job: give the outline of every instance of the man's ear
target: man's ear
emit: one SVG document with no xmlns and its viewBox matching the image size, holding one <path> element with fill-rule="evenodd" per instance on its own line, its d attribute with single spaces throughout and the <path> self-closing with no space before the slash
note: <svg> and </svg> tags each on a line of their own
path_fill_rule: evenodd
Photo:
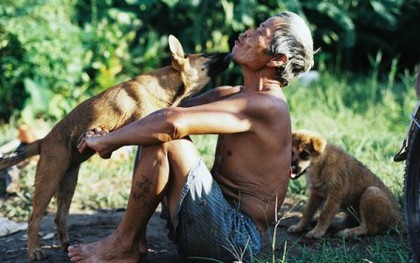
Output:
<svg viewBox="0 0 420 263">
<path fill-rule="evenodd" d="M 275 56 L 267 63 L 267 66 L 272 67 L 279 67 L 285 65 L 288 61 L 288 57 L 284 54 L 279 54 Z"/>
</svg>

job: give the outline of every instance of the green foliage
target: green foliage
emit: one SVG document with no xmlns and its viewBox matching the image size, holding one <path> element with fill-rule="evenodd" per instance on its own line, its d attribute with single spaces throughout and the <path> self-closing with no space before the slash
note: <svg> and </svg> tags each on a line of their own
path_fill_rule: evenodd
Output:
<svg viewBox="0 0 420 263">
<path fill-rule="evenodd" d="M 316 55 L 316 66 L 321 72 L 321 80 L 305 86 L 296 81 L 285 89 L 289 102 L 294 129 L 304 128 L 318 131 L 330 141 L 339 145 L 363 162 L 382 179 L 398 196 L 402 196 L 403 165 L 391 160 L 402 142 L 410 114 L 415 104 L 413 68 L 420 59 L 419 42 L 420 2 L 416 0 L 331 0 L 246 0 L 240 1 L 222 0 L 218 1 L 204 0 L 104 0 L 3 0 L 0 5 L 0 120 L 10 122 L 1 127 L 0 144 L 15 137 L 18 122 L 30 122 L 34 119 L 45 119 L 53 123 L 64 116 L 81 101 L 119 82 L 168 63 L 167 36 L 172 34 L 179 38 L 187 52 L 200 52 L 229 51 L 238 34 L 271 16 L 285 10 L 291 10 L 303 16 L 311 26 L 316 48 L 321 47 L 321 52 Z M 104 165 L 103 160 L 93 158 L 83 165 L 72 209 L 118 208 L 126 205 L 131 178 L 132 156 L 119 160 L 112 159 Z M 324 240 L 319 251 L 308 251 L 304 256 L 306 261 L 321 262 L 334 260 L 340 262 L 370 261 L 377 262 L 407 262 L 405 242 L 396 243 L 384 237 L 367 244 L 369 254 L 354 254 L 356 250 L 348 250 L 347 243 L 343 242 L 341 248 L 331 247 Z M 22 193 L 3 204 L 0 214 L 9 218 L 27 220 L 31 206 L 34 165 L 28 165 L 21 176 Z M 206 164 L 210 167 L 213 160 L 215 136 L 197 136 L 192 139 L 198 146 Z M 213 85 L 241 83 L 241 76 L 237 67 L 233 67 Z M 304 178 L 290 183 L 290 194 L 305 194 Z M 293 256 L 289 256 L 283 261 L 294 262 Z M 353 69 L 354 73 L 347 73 L 346 69 Z M 298 247 L 305 252 L 306 247 Z"/>
<path fill-rule="evenodd" d="M 253 27 L 270 16 L 285 10 L 291 10 L 303 16 L 309 23 L 312 29 L 316 47 L 321 47 L 322 51 L 316 56 L 316 64 L 319 69 L 325 68 L 336 69 L 355 68 L 360 72 L 371 66 L 372 59 L 381 53 L 381 63 L 377 64 L 377 73 L 388 72 L 393 67 L 395 72 L 401 73 L 405 68 L 411 69 L 420 56 L 416 43 L 420 42 L 418 30 L 420 2 L 411 0 L 328 1 L 320 0 L 266 0 L 222 1 L 198 0 L 183 1 L 175 0 L 159 0 L 155 1 L 139 0 L 108 1 L 88 0 L 44 0 L 40 1 L 20 0 L 4 0 L 0 6 L 0 120 L 8 121 L 12 115 L 26 122 L 39 118 L 56 121 L 85 99 L 119 82 L 168 63 L 167 36 L 172 33 L 181 40 L 187 52 L 209 52 L 230 50 L 236 37 L 245 30 Z M 234 67 L 211 85 L 236 84 L 241 82 L 240 72 Z"/>
<path fill-rule="evenodd" d="M 383 51 L 390 60 L 397 54 L 401 52 L 392 40 L 394 35 L 402 29 L 398 19 L 404 15 L 400 9 L 411 1 L 397 0 L 376 1 L 378 0 L 362 1 L 355 0 L 349 1 L 320 1 L 302 0 L 302 7 L 309 21 L 312 22 L 314 29 L 314 39 L 317 46 L 322 48 L 321 61 L 325 61 L 329 64 L 334 65 L 339 68 L 351 69 L 360 72 L 368 66 L 367 56 Z M 389 70 L 389 64 L 384 66 Z M 419 52 L 416 57 L 419 58 Z"/>
<path fill-rule="evenodd" d="M 127 30 L 124 30 L 115 23 L 105 19 L 103 19 L 95 25 L 91 24 L 86 24 L 83 29 L 82 33 L 83 41 L 87 50 L 85 58 L 87 67 L 84 69 L 87 73 L 86 77 L 89 82 L 87 91 L 88 95 L 94 95 L 126 79 L 120 79 L 118 74 L 122 72 L 126 62 L 130 60 L 130 56 L 127 51 L 130 44 L 134 37 L 134 33 Z M 115 14 L 109 11 L 116 16 L 124 16 L 121 14 Z M 132 21 L 128 18 L 127 24 Z"/>
<path fill-rule="evenodd" d="M 29 4 L 25 1 L 6 1 L 0 5 L 0 30 L 5 33 L 1 36 L 0 61 L 3 73 L 0 82 L 1 88 L 0 97 L 1 103 L 0 114 L 3 119 L 17 110 L 23 110 L 22 115 L 28 118 L 37 117 L 58 118 L 71 109 L 74 105 L 67 97 L 73 97 L 76 85 L 80 83 L 83 70 L 82 58 L 84 50 L 78 37 L 79 28 L 71 24 L 70 20 L 72 9 L 71 1 L 40 1 Z M 60 93 L 61 97 L 53 96 Z"/>
</svg>

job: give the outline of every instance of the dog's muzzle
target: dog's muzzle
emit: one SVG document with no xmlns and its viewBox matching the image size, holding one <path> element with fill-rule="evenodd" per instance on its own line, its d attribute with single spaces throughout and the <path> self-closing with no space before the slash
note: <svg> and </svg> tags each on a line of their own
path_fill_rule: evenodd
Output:
<svg viewBox="0 0 420 263">
<path fill-rule="evenodd" d="M 208 55 L 209 59 L 210 58 L 206 66 L 208 67 L 208 74 L 210 78 L 213 78 L 220 73 L 227 69 L 233 57 L 231 53 L 219 53 L 215 54 Z"/>
</svg>

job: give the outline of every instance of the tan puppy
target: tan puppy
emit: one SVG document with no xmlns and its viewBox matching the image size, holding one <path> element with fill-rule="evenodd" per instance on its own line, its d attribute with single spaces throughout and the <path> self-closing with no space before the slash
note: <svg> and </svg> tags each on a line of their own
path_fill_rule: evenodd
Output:
<svg viewBox="0 0 420 263">
<path fill-rule="evenodd" d="M 52 197 L 56 196 L 58 206 L 55 221 L 59 238 L 63 249 L 67 249 L 69 242 L 67 228 L 67 219 L 70 206 L 76 185 L 80 164 L 95 154 L 91 151 L 81 154 L 77 151 L 77 144 L 87 131 L 98 127 L 102 129 L 112 131 L 162 108 L 176 105 L 185 98 L 200 91 L 215 75 L 226 69 L 230 61 L 230 57 L 227 53 L 210 55 L 198 54 L 185 54 L 181 45 L 174 36 L 169 36 L 169 45 L 172 56 L 172 65 L 144 74 L 140 75 L 133 79 L 117 85 L 87 100 L 79 105 L 62 120 L 56 124 L 46 137 L 29 144 L 20 151 L 16 151 L 0 159 L 0 170 L 18 163 L 34 155 L 40 155 L 35 178 L 35 191 L 33 201 L 33 210 L 28 227 L 28 252 L 31 260 L 39 260 L 44 258 L 41 248 L 38 235 L 40 222 Z"/>
<path fill-rule="evenodd" d="M 353 227 L 339 231 L 338 235 L 344 237 L 367 234 L 371 235 L 385 232 L 394 226 L 403 227 L 398 204 L 392 193 L 381 180 L 360 162 L 335 145 L 328 143 L 319 135 L 309 131 L 297 131 L 292 134 L 292 166 L 293 172 L 291 176 L 294 180 L 304 173 L 307 173 L 307 182 L 309 193 L 309 197 L 301 219 L 297 224 L 289 227 L 287 231 L 293 233 L 303 231 L 310 222 L 318 208 L 323 204 L 316 226 L 306 234 L 306 238 L 320 238 L 325 234 L 336 214 L 341 210 L 345 212 L 346 217 L 343 223 L 347 225 L 352 223 Z"/>
</svg>

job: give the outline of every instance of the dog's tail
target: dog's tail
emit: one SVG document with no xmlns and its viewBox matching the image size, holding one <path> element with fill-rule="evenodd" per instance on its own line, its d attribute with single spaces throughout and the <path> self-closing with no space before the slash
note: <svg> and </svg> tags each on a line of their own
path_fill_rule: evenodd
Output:
<svg viewBox="0 0 420 263">
<path fill-rule="evenodd" d="M 1 156 L 0 154 L 0 171 L 14 165 L 19 163 L 24 160 L 40 153 L 40 147 L 42 139 L 33 142 L 29 144 L 22 146 L 21 146 L 16 150 L 5 154 Z"/>
</svg>

